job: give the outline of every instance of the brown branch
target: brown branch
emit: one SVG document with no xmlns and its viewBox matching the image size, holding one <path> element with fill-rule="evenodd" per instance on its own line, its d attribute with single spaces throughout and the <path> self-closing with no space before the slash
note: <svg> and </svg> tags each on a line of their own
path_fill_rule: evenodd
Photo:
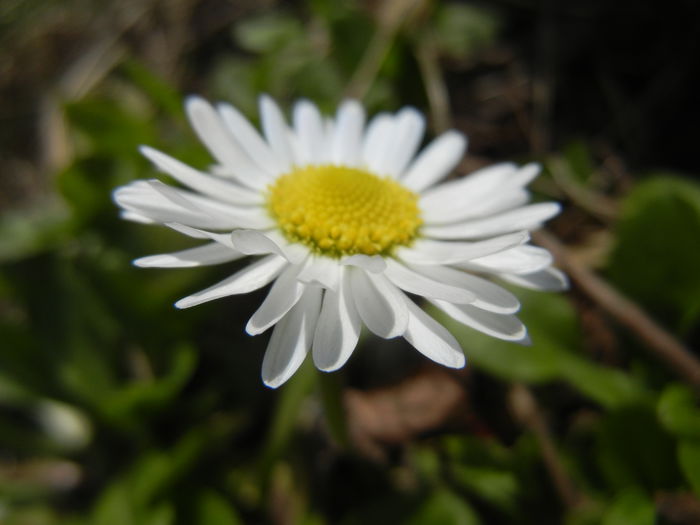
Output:
<svg viewBox="0 0 700 525">
<path fill-rule="evenodd" d="M 417 41 L 415 52 L 417 61 L 422 77 L 431 113 L 434 133 L 442 133 L 451 127 L 449 95 L 438 61 L 438 51 L 435 45 L 434 38 L 431 32 L 427 32 Z"/>
<path fill-rule="evenodd" d="M 580 289 L 619 322 L 631 330 L 634 335 L 651 351 L 693 387 L 700 389 L 700 361 L 679 341 L 671 334 L 659 325 L 643 310 L 634 302 L 616 290 L 608 283 L 570 255 L 566 247 L 550 234 L 543 230 L 532 235 L 536 242 L 551 252 L 562 269 L 567 273 Z"/>
<path fill-rule="evenodd" d="M 582 496 L 569 476 L 559 455 L 546 421 L 534 396 L 528 387 L 520 383 L 515 383 L 509 393 L 509 403 L 511 411 L 521 424 L 532 432 L 539 446 L 544 464 L 552 480 L 553 485 L 563 504 L 570 509 L 582 504 Z"/>
<path fill-rule="evenodd" d="M 420 6 L 420 0 L 391 0 L 382 4 L 378 16 L 377 27 L 375 32 L 367 46 L 358 66 L 354 72 L 344 93 L 348 97 L 360 99 L 364 97 L 376 78 L 392 44 L 394 39 L 402 24 L 410 17 L 411 11 Z"/>
</svg>

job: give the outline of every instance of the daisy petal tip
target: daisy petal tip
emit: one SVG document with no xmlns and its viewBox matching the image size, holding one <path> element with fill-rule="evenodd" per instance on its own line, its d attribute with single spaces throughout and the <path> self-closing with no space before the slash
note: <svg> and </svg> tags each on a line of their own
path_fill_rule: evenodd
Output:
<svg viewBox="0 0 700 525">
<path fill-rule="evenodd" d="M 256 336 L 264 332 L 267 328 L 268 327 L 261 327 L 250 321 L 247 322 L 245 329 L 246 333 L 251 336 Z"/>
<path fill-rule="evenodd" d="M 272 107 L 276 107 L 276 103 L 275 102 L 271 96 L 265 93 L 263 93 L 258 97 L 258 101 L 261 108 L 265 107 L 267 108 Z"/>
<path fill-rule="evenodd" d="M 186 111 L 190 112 L 198 109 L 205 106 L 209 106 L 209 103 L 202 97 L 198 95 L 193 94 L 187 96 L 184 103 Z"/>
<path fill-rule="evenodd" d="M 194 303 L 192 300 L 188 300 L 188 298 L 184 298 L 179 300 L 174 303 L 175 308 L 182 310 L 182 309 L 186 309 L 194 305 Z"/>
<path fill-rule="evenodd" d="M 131 264 L 134 266 L 141 268 L 146 268 L 151 266 L 149 263 L 153 260 L 151 256 L 147 256 L 149 257 L 143 257 L 136 259 L 133 260 Z"/>
<path fill-rule="evenodd" d="M 281 380 L 275 378 L 271 379 L 267 379 L 263 377 L 262 380 L 265 386 L 271 389 L 276 389 L 280 387 L 284 382 L 285 381 L 279 381 Z"/>
<path fill-rule="evenodd" d="M 469 141 L 467 136 L 462 132 L 458 130 L 454 129 L 449 129 L 446 133 L 451 139 L 455 141 L 455 143 L 465 150 L 466 150 Z"/>
<path fill-rule="evenodd" d="M 533 344 L 532 340 L 529 334 L 527 333 L 519 340 L 513 342 L 515 342 L 523 346 L 532 346 Z"/>
<path fill-rule="evenodd" d="M 445 363 L 445 366 L 455 369 L 461 369 L 465 367 L 467 363 L 466 357 L 462 354 L 461 356 L 455 356 L 455 357 L 454 361 Z"/>
<path fill-rule="evenodd" d="M 230 103 L 220 101 L 215 104 L 215 106 L 216 110 L 220 112 L 227 112 L 235 109 L 233 107 Z"/>
<path fill-rule="evenodd" d="M 320 363 L 315 360 L 314 363 L 315 367 L 320 371 L 324 373 L 330 374 L 342 368 L 343 363 L 326 363 L 320 362 Z"/>
<path fill-rule="evenodd" d="M 271 376 L 262 375 L 262 380 L 265 386 L 271 389 L 276 389 L 283 385 L 283 384 L 290 378 L 283 374 L 279 374 Z"/>
<path fill-rule="evenodd" d="M 557 283 L 553 286 L 551 291 L 559 291 L 563 292 L 571 290 L 571 282 L 568 276 L 562 271 L 552 267 L 550 271 Z"/>
<path fill-rule="evenodd" d="M 151 147 L 143 144 L 138 146 L 138 151 L 144 156 L 150 159 L 149 155 L 155 150 Z"/>
<path fill-rule="evenodd" d="M 519 171 L 522 173 L 527 174 L 533 178 L 534 178 L 540 175 L 542 171 L 542 165 L 537 162 L 530 162 L 520 167 Z"/>
</svg>

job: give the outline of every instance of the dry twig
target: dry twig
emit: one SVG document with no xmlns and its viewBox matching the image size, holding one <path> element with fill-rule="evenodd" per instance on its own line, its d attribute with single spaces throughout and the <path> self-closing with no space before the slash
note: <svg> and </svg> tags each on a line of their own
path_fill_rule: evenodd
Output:
<svg viewBox="0 0 700 525">
<path fill-rule="evenodd" d="M 545 419 L 533 394 L 525 385 L 517 383 L 512 386 L 509 397 L 509 402 L 511 410 L 520 423 L 534 434 L 539 446 L 545 466 L 552 480 L 553 485 L 561 500 L 569 509 L 582 504 L 582 496 L 576 488 L 573 481 L 568 475 L 560 458 Z"/>
<path fill-rule="evenodd" d="M 700 360 L 671 334 L 659 325 L 643 310 L 634 302 L 616 290 L 608 283 L 570 255 L 566 247 L 550 234 L 543 230 L 534 234 L 535 241 L 550 251 L 562 269 L 566 272 L 582 291 L 622 324 L 631 330 L 634 335 L 651 351 L 693 387 L 700 390 Z"/>
</svg>

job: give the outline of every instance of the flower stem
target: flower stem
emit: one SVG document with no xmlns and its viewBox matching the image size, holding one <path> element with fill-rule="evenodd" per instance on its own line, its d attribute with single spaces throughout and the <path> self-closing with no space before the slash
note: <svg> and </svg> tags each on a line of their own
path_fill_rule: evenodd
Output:
<svg viewBox="0 0 700 525">
<path fill-rule="evenodd" d="M 342 371 L 331 373 L 319 372 L 318 377 L 318 384 L 328 427 L 331 435 L 336 444 L 343 448 L 348 448 L 350 444 L 347 421 L 347 413 L 343 399 L 344 384 Z"/>
</svg>

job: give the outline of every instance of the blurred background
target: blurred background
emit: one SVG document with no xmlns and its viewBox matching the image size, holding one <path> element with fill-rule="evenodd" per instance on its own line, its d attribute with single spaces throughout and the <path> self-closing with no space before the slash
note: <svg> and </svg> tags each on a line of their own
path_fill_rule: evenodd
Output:
<svg viewBox="0 0 700 525">
<path fill-rule="evenodd" d="M 700 523 L 700 357 L 694 349 L 700 338 L 700 191 L 697 178 L 700 5 L 696 1 L 514 0 L 480 1 L 370 0 L 0 0 L 0 521 L 4 525 L 114 525 L 351 524 L 360 523 L 638 525 Z M 265 293 L 224 299 L 180 312 L 172 302 L 232 273 L 232 266 L 150 271 L 130 266 L 135 257 L 185 248 L 192 243 L 167 229 L 121 222 L 110 194 L 117 185 L 156 174 L 136 148 L 146 143 L 204 169 L 212 161 L 186 124 L 181 101 L 192 93 L 233 103 L 257 123 L 257 95 L 269 92 L 287 109 L 299 97 L 309 97 L 329 114 L 345 96 L 362 98 L 370 113 L 412 105 L 428 114 L 431 136 L 452 126 L 469 135 L 470 150 L 457 176 L 496 161 L 541 162 L 545 172 L 532 187 L 537 198 L 557 199 L 565 209 L 537 238 L 572 277 L 572 289 L 564 294 L 518 291 L 533 342 L 531 348 L 500 342 L 440 318 L 460 340 L 470 363 L 463 371 L 449 371 L 427 361 L 403 341 L 365 337 L 344 370 L 329 377 L 306 365 L 279 391 L 266 390 L 258 376 L 268 335 L 250 338 L 243 328 Z"/>
</svg>

